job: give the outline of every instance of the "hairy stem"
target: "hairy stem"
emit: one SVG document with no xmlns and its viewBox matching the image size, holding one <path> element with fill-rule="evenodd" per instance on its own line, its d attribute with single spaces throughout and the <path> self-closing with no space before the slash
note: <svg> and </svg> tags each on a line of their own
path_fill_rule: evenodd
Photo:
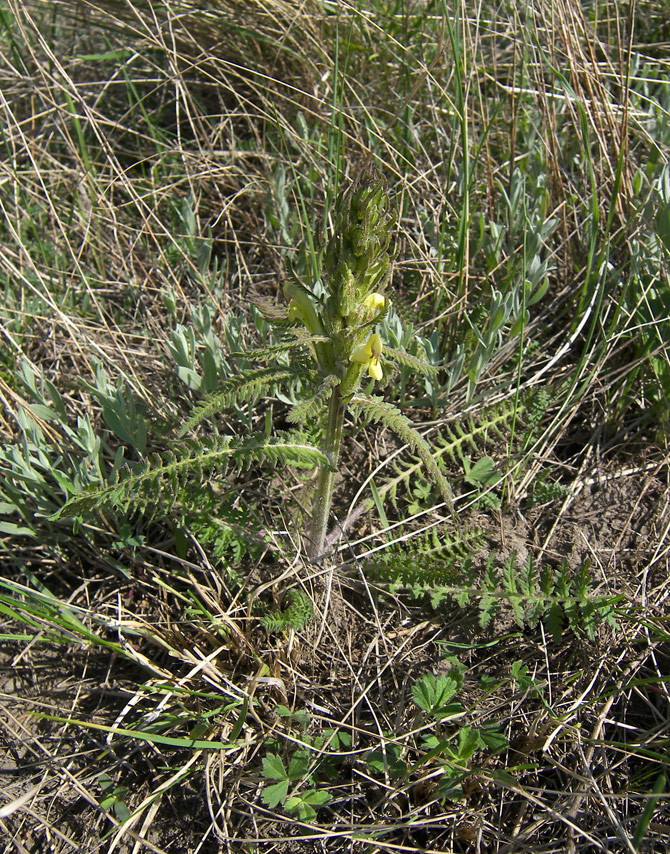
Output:
<svg viewBox="0 0 670 854">
<path fill-rule="evenodd" d="M 321 465 L 318 477 L 317 489 L 314 500 L 308 545 L 308 552 L 311 560 L 316 560 L 322 555 L 330 510 L 340 446 L 344 417 L 346 410 L 346 402 L 342 400 L 339 385 L 333 389 L 329 406 L 328 419 L 323 450 L 328 460 L 329 465 Z"/>
</svg>

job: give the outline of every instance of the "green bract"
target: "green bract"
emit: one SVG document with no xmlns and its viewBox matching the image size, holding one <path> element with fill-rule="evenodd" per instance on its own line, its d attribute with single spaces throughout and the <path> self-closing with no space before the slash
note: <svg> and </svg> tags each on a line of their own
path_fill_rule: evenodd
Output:
<svg viewBox="0 0 670 854">
<path fill-rule="evenodd" d="M 372 341 L 370 330 L 388 311 L 389 301 L 384 294 L 392 273 L 391 243 L 394 221 L 385 180 L 372 168 L 366 168 L 338 199 L 335 208 L 333 233 L 323 249 L 323 262 L 321 276 L 326 292 L 322 300 L 318 300 L 307 288 L 293 280 L 284 286 L 284 295 L 289 300 L 288 320 L 301 324 L 313 335 L 324 335 L 329 341 L 313 347 L 323 377 L 334 373 L 342 382 L 341 394 L 349 397 L 357 391 L 366 368 L 371 378 L 379 380 L 382 376 L 379 360 L 381 341 L 375 337 L 375 355 L 361 358 L 362 349 Z"/>
<path fill-rule="evenodd" d="M 362 173 L 346 192 L 341 195 L 336 205 L 334 232 L 326 248 L 323 271 L 329 296 L 326 305 L 324 321 L 327 331 L 338 332 L 344 328 L 359 327 L 367 323 L 371 307 L 379 307 L 392 272 L 392 255 L 389 250 L 394 223 L 385 182 L 373 168 Z M 370 303 L 369 298 L 374 295 L 376 302 Z"/>
</svg>

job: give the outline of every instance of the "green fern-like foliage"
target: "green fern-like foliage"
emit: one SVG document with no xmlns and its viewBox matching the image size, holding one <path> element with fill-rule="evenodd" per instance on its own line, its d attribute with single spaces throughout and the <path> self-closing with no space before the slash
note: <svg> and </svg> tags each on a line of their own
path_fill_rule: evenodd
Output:
<svg viewBox="0 0 670 854">
<path fill-rule="evenodd" d="M 235 404 L 240 405 L 247 403 L 253 403 L 275 386 L 284 382 L 299 378 L 300 372 L 297 368 L 277 367 L 270 367 L 246 371 L 233 378 L 226 380 L 221 389 L 217 392 L 205 398 L 193 411 L 191 415 L 184 423 L 179 432 L 179 438 L 184 436 L 200 423 Z"/>
<path fill-rule="evenodd" d="M 462 420 L 448 423 L 431 437 L 432 459 L 443 474 L 451 470 L 450 480 L 461 478 L 468 484 L 486 488 L 501 479 L 495 470 L 495 461 L 488 454 L 500 455 L 500 448 L 507 448 L 514 427 L 517 437 L 516 445 L 522 448 L 529 443 L 553 398 L 545 388 L 528 393 L 519 401 L 502 401 Z M 403 490 L 413 504 L 413 511 L 426 504 L 434 490 L 434 478 L 432 473 L 426 470 L 423 459 L 419 457 L 404 463 L 400 461 L 395 463 L 395 476 L 377 488 L 380 494 L 389 494 L 392 501 L 396 501 Z M 498 507 L 498 498 L 495 492 L 487 492 L 480 497 L 480 506 Z M 485 463 L 490 466 L 490 477 L 482 478 L 481 470 Z"/>
<path fill-rule="evenodd" d="M 478 590 L 472 591 L 479 599 L 480 623 L 485 628 L 500 612 L 502 602 L 506 602 L 511 606 L 514 619 L 519 628 L 534 628 L 541 621 L 555 640 L 559 639 L 566 625 L 576 634 L 583 632 L 593 641 L 598 625 L 605 623 L 616 629 L 615 605 L 622 598 L 594 594 L 587 562 L 572 572 L 564 560 L 558 568 L 546 566 L 539 571 L 531 555 L 524 563 L 519 565 L 516 553 L 512 553 L 507 561 L 502 566 L 498 566 L 493 555 L 489 556 L 485 569 L 480 579 Z M 470 575 L 470 583 L 475 579 Z"/>
<path fill-rule="evenodd" d="M 387 583 L 394 588 L 407 587 L 414 598 L 419 598 L 428 595 L 433 606 L 449 596 L 458 594 L 460 580 L 467 575 L 474 553 L 484 542 L 484 532 L 475 528 L 450 534 L 441 527 L 435 528 L 419 537 L 407 538 L 380 552 L 366 565 L 366 569 L 380 582 Z"/>
<path fill-rule="evenodd" d="M 299 589 L 294 588 L 288 592 L 287 597 L 289 603 L 286 609 L 268 614 L 261 618 L 261 623 L 268 632 L 278 632 L 290 630 L 301 631 L 314 617 L 312 603 L 306 593 Z"/>
<path fill-rule="evenodd" d="M 113 482 L 92 491 L 73 496 L 51 519 L 76 517 L 101 507 L 110 506 L 127 511 L 131 509 L 153 515 L 159 506 L 162 511 L 169 510 L 190 477 L 209 478 L 216 474 L 224 478 L 232 471 L 242 471 L 256 461 L 274 464 L 318 466 L 328 464 L 326 456 L 318 449 L 301 441 L 288 438 L 269 438 L 264 435 L 255 435 L 242 440 L 229 436 L 208 437 L 197 443 L 187 442 L 178 450 L 171 450 L 161 455 L 154 455 L 145 462 L 132 467 L 128 466 L 115 474 Z"/>
<path fill-rule="evenodd" d="M 527 392 L 524 396 L 523 402 L 524 406 L 524 416 L 523 418 L 526 429 L 527 436 L 533 435 L 544 418 L 548 409 L 554 398 L 554 396 L 550 389 L 544 387 L 540 387 Z"/>
<path fill-rule="evenodd" d="M 439 491 L 444 501 L 451 506 L 452 499 L 450 486 L 435 459 L 431 448 L 412 423 L 397 407 L 377 396 L 366 397 L 359 395 L 354 397 L 353 401 L 360 411 L 368 420 L 382 423 L 398 435 L 400 439 L 410 447 L 419 458 L 426 472 Z"/>
<path fill-rule="evenodd" d="M 279 356 L 297 350 L 302 347 L 315 343 L 325 342 L 329 340 L 323 336 L 313 336 L 305 334 L 304 331 L 296 328 L 292 328 L 286 331 L 291 337 L 279 343 L 260 348 L 252 349 L 240 352 L 231 353 L 231 357 L 243 359 L 250 362 L 267 362 L 275 360 Z"/>
<path fill-rule="evenodd" d="M 546 475 L 540 475 L 532 484 L 527 500 L 527 504 L 531 506 L 548 503 L 554 501 L 564 499 L 570 492 L 569 488 L 559 483 L 548 481 Z"/>
<path fill-rule="evenodd" d="M 604 623 L 616 629 L 615 606 L 622 597 L 605 596 L 594 593 L 587 563 L 573 573 L 565 561 L 558 568 L 544 567 L 540 572 L 531 556 L 520 566 L 514 552 L 502 566 L 491 552 L 483 567 L 475 564 L 473 557 L 484 541 L 484 533 L 476 529 L 449 535 L 439 528 L 427 535 L 393 545 L 365 566 L 378 582 L 387 583 L 394 589 L 405 588 L 415 599 L 429 595 L 433 608 L 450 598 L 463 608 L 476 601 L 479 612 L 480 624 L 484 628 L 500 615 L 504 604 L 511 608 L 513 618 L 520 629 L 534 628 L 541 622 L 557 642 L 566 627 L 593 640 L 598 626 Z"/>
<path fill-rule="evenodd" d="M 384 356 L 391 361 L 409 369 L 413 372 L 425 376 L 436 376 L 440 370 L 439 366 L 433 365 L 407 352 L 399 350 L 386 346 L 384 349 Z"/>
<path fill-rule="evenodd" d="M 224 494 L 209 483 L 190 481 L 180 496 L 174 500 L 179 509 L 178 516 L 175 521 L 181 531 L 187 533 L 208 549 L 210 560 L 216 561 L 229 581 L 241 582 L 237 569 L 246 556 L 256 559 L 268 546 L 262 534 L 262 521 L 254 506 L 242 501 L 236 489 Z"/>
<path fill-rule="evenodd" d="M 321 384 L 314 395 L 306 400 L 294 405 L 288 415 L 287 420 L 293 423 L 304 423 L 311 419 L 317 419 L 324 411 L 333 389 L 339 382 L 338 376 L 332 375 L 328 375 Z"/>
<path fill-rule="evenodd" d="M 432 450 L 431 457 L 432 463 L 441 473 L 446 471 L 450 462 L 457 470 L 467 471 L 470 465 L 470 456 L 483 455 L 489 446 L 502 444 L 509 436 L 515 415 L 515 408 L 512 403 L 503 402 L 478 414 L 477 418 L 472 416 L 462 421 L 445 425 L 433 438 L 431 444 Z M 429 498 L 434 480 L 433 474 L 426 469 L 423 458 L 417 454 L 418 458 L 405 463 L 399 462 L 395 465 L 396 475 L 377 488 L 382 495 L 388 493 L 393 501 L 397 500 L 399 491 L 403 489 L 414 500 L 418 497 Z"/>
<path fill-rule="evenodd" d="M 471 416 L 463 421 L 448 423 L 435 438 L 435 456 L 441 460 L 448 460 L 461 467 L 470 453 L 477 454 L 492 444 L 498 444 L 509 436 L 513 419 L 522 415 L 513 403 L 505 401 L 496 406 L 484 409 L 476 418 Z"/>
</svg>

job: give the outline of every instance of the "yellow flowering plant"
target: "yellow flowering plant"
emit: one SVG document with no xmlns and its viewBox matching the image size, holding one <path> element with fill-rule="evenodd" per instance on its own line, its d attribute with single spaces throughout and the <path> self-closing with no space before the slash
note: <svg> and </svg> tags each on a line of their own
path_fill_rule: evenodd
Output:
<svg viewBox="0 0 670 854">
<path fill-rule="evenodd" d="M 318 468 L 311 518 L 305 533 L 307 553 L 313 561 L 323 556 L 346 411 L 363 415 L 368 422 L 381 421 L 418 455 L 448 501 L 448 487 L 425 441 L 398 408 L 371 392 L 375 384 L 391 376 L 383 363 L 390 359 L 426 373 L 435 369 L 414 357 L 384 345 L 380 325 L 391 305 L 386 293 L 392 274 L 394 218 L 385 181 L 374 168 L 365 168 L 340 196 L 334 208 L 332 234 L 317 254 L 321 292 L 292 278 L 283 286 L 284 305 L 256 302 L 278 334 L 268 346 L 231 355 L 244 361 L 240 369 L 223 380 L 217 391 L 204 399 L 182 426 L 173 450 L 117 472 L 113 480 L 99 489 L 73 496 L 54 517 L 75 516 L 105 504 L 155 511 L 163 494 L 170 500 L 191 477 L 217 474 L 226 478 L 233 470 L 242 470 L 253 461 Z M 314 445 L 299 428 L 240 436 L 218 430 L 190 441 L 184 438 L 201 422 L 235 406 L 249 405 L 288 383 L 303 396 L 286 415 L 289 424 L 311 424 L 318 441 Z"/>
<path fill-rule="evenodd" d="M 425 442 L 396 408 L 381 399 L 360 392 L 363 379 L 380 382 L 384 378 L 383 353 L 402 360 L 402 354 L 384 348 L 380 334 L 374 329 L 389 310 L 390 302 L 385 292 L 392 275 L 393 251 L 392 241 L 394 221 L 385 180 L 373 168 L 366 168 L 336 202 L 333 232 L 322 253 L 321 277 L 325 294 L 320 298 L 298 282 L 291 281 L 284 288 L 284 295 L 289 300 L 288 319 L 304 328 L 313 338 L 312 351 L 318 366 L 319 390 L 312 400 L 328 402 L 321 449 L 328 462 L 320 466 L 307 540 L 308 553 L 313 560 L 322 556 L 328 523 L 345 416 L 350 402 L 364 409 L 372 420 L 382 420 L 398 432 L 419 454 L 445 494 L 448 488 Z M 297 421 L 312 409 L 310 401 L 292 417 Z"/>
<path fill-rule="evenodd" d="M 299 283 L 292 282 L 285 286 L 284 293 L 290 300 L 287 316 L 303 325 L 311 335 L 323 335 L 326 340 L 313 343 L 313 349 L 321 377 L 331 385 L 323 448 L 329 463 L 320 468 L 308 541 L 309 554 L 315 560 L 322 552 L 329 516 L 344 419 L 348 404 L 357 392 L 366 373 L 373 380 L 382 380 L 383 374 L 380 359 L 383 347 L 379 334 L 370 330 L 386 315 L 390 304 L 384 292 L 391 278 L 392 266 L 391 242 L 394 222 L 385 181 L 372 167 L 361 173 L 336 203 L 333 232 L 323 251 L 322 279 L 326 291 L 321 301 Z"/>
</svg>

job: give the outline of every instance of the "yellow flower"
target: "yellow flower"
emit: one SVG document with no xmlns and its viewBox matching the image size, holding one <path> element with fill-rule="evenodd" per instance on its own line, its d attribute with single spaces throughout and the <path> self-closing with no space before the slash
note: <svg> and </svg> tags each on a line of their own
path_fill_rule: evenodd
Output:
<svg viewBox="0 0 670 854">
<path fill-rule="evenodd" d="M 350 356 L 350 360 L 367 366 L 369 375 L 372 379 L 380 381 L 384 375 L 379 361 L 382 350 L 382 342 L 380 337 L 377 333 L 373 333 L 368 339 L 365 345 L 356 349 Z"/>
<path fill-rule="evenodd" d="M 364 311 L 362 317 L 363 322 L 368 322 L 379 317 L 386 307 L 386 297 L 376 293 L 374 294 L 369 294 L 363 301 L 363 305 Z"/>
<path fill-rule="evenodd" d="M 385 308 L 386 300 L 384 296 L 378 293 L 373 293 L 365 298 L 364 305 L 368 311 L 370 317 L 376 316 L 378 314 Z"/>
</svg>

